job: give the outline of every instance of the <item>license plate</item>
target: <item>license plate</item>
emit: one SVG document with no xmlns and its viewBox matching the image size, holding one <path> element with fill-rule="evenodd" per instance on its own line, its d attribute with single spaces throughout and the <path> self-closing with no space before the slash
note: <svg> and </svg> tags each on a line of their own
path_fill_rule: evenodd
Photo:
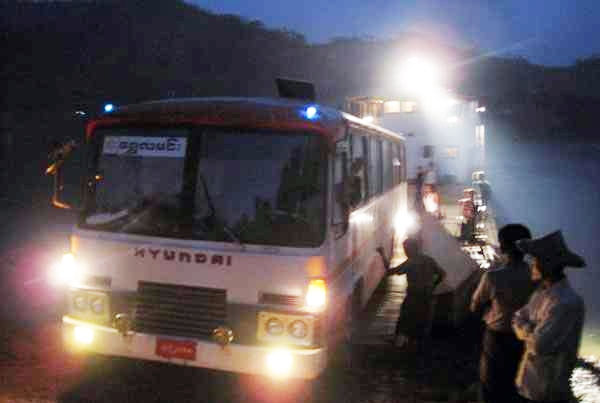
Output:
<svg viewBox="0 0 600 403">
<path fill-rule="evenodd" d="M 189 341 L 168 339 L 157 339 L 155 354 L 168 359 L 177 358 L 185 360 L 192 361 L 196 359 L 197 343 L 193 341 Z"/>
</svg>

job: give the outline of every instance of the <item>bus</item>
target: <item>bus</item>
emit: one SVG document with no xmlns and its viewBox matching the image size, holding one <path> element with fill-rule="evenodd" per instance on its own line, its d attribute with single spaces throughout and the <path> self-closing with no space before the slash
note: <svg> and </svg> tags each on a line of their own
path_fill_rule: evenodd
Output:
<svg viewBox="0 0 600 403">
<path fill-rule="evenodd" d="M 51 268 L 52 278 L 65 289 L 66 301 L 62 324 L 62 338 L 68 351 L 158 361 L 234 372 L 292 378 L 314 379 L 324 370 L 335 348 L 351 341 L 353 323 L 384 275 L 385 268 L 375 249 L 381 246 L 389 252 L 403 238 L 408 218 L 404 137 L 332 108 L 299 100 L 250 98 L 197 98 L 163 100 L 118 107 L 86 123 L 81 205 L 71 237 L 70 250 Z M 55 176 L 54 206 L 72 208 L 64 199 L 61 171 L 68 152 L 56 152 L 57 157 L 47 172 Z"/>
</svg>

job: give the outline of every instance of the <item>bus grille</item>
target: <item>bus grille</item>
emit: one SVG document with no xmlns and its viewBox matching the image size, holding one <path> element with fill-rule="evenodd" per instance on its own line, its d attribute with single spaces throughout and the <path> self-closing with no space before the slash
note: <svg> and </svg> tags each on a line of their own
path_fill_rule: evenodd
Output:
<svg viewBox="0 0 600 403">
<path fill-rule="evenodd" d="M 214 329 L 224 323 L 226 319 L 226 290 L 147 282 L 139 282 L 134 324 L 134 330 L 141 332 L 186 337 L 200 338 L 211 336 Z"/>
<path fill-rule="evenodd" d="M 302 297 L 279 294 L 267 293 L 261 293 L 259 300 L 260 304 L 275 305 L 292 306 L 297 307 L 301 306 L 303 301 Z"/>
</svg>

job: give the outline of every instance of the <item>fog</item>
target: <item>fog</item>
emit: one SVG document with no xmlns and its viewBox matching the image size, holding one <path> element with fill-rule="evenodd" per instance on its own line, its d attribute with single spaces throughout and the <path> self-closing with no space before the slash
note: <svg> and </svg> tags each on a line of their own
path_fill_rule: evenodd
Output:
<svg viewBox="0 0 600 403">
<path fill-rule="evenodd" d="M 598 245 L 598 226 L 600 222 L 600 145 L 563 139 L 551 140 L 515 139 L 508 129 L 490 124 L 488 128 L 487 160 L 489 178 L 493 188 L 495 207 L 499 226 L 510 222 L 522 222 L 530 228 L 534 237 L 542 236 L 557 229 L 561 229 L 569 247 L 586 259 L 587 267 L 583 269 L 567 269 L 567 275 L 575 289 L 583 296 L 586 307 L 586 321 L 581 353 L 585 355 L 600 355 L 600 272 L 597 267 L 600 260 L 600 249 Z"/>
</svg>

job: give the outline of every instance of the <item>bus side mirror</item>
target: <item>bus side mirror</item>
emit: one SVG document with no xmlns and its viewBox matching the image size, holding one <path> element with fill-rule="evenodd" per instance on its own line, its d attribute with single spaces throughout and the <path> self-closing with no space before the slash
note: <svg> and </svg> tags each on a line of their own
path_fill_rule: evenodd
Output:
<svg viewBox="0 0 600 403">
<path fill-rule="evenodd" d="M 52 147 L 48 156 L 49 162 L 48 166 L 45 172 L 46 174 L 54 177 L 53 195 L 52 196 L 51 202 L 54 207 L 62 209 L 73 209 L 72 205 L 62 200 L 62 194 L 64 187 L 62 167 L 65 162 L 77 145 L 74 140 L 69 140 L 63 144 L 55 142 Z"/>
</svg>

